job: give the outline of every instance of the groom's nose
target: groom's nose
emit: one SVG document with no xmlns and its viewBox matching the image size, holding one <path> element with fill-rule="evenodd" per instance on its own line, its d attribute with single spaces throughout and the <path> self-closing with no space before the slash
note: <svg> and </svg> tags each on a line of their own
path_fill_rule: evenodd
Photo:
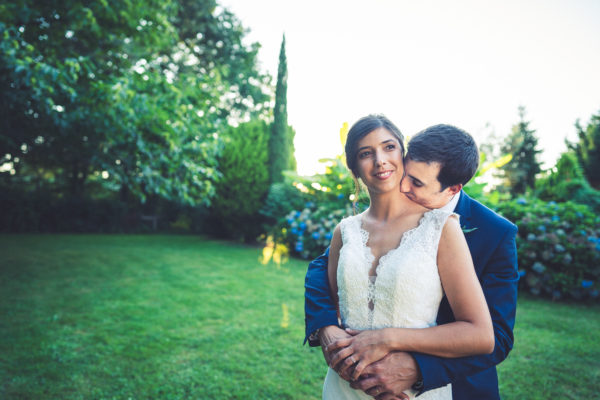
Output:
<svg viewBox="0 0 600 400">
<path fill-rule="evenodd" d="M 410 191 L 410 186 L 409 179 L 404 175 L 400 183 L 400 190 L 402 193 L 406 193 Z"/>
</svg>

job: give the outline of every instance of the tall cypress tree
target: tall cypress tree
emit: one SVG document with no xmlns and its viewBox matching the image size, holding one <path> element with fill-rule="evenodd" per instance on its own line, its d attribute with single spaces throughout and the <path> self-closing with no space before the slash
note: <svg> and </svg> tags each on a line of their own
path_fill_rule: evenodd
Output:
<svg viewBox="0 0 600 400">
<path fill-rule="evenodd" d="M 538 174 L 541 170 L 537 156 L 540 151 L 537 147 L 538 143 L 538 139 L 535 134 L 535 130 L 529 129 L 529 122 L 525 120 L 525 107 L 519 106 L 519 112 L 520 122 L 513 126 L 512 131 L 507 141 L 502 148 L 503 154 L 512 154 L 513 158 L 503 169 L 503 174 L 507 185 L 513 194 L 520 194 L 525 193 L 526 189 L 534 187 L 536 174 Z"/>
<path fill-rule="evenodd" d="M 285 170 L 295 170 L 296 164 L 294 157 L 294 150 L 293 139 L 295 132 L 287 123 L 287 63 L 285 49 L 285 34 L 282 40 L 279 57 L 279 61 L 277 81 L 275 96 L 274 119 L 271 128 L 271 136 L 269 142 L 270 178 L 272 183 L 278 182 L 283 180 L 283 176 L 282 172 Z"/>
</svg>

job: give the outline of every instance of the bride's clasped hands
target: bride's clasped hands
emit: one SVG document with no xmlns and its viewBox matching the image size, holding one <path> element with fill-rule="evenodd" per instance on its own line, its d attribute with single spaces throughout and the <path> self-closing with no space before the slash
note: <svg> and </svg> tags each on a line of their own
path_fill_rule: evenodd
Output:
<svg viewBox="0 0 600 400">
<path fill-rule="evenodd" d="M 391 344 L 391 338 L 386 329 L 368 330 L 361 330 L 345 329 L 350 336 L 346 338 L 339 339 L 328 345 L 326 351 L 330 353 L 334 353 L 330 361 L 331 368 L 335 370 L 343 377 L 347 377 L 353 381 L 359 378 L 367 366 L 385 357 L 390 351 L 394 350 Z"/>
</svg>

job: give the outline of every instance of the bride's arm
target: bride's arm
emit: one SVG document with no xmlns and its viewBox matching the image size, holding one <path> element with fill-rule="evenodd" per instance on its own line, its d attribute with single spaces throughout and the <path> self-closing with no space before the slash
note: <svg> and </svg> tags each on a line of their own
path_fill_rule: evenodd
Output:
<svg viewBox="0 0 600 400">
<path fill-rule="evenodd" d="M 338 224 L 334 230 L 331 241 L 330 245 L 330 249 L 328 261 L 328 267 L 327 271 L 330 289 L 332 298 L 338 310 L 338 318 L 339 316 L 339 300 L 338 295 L 337 276 L 337 272 L 340 250 L 342 246 L 341 230 L 339 224 Z"/>
<path fill-rule="evenodd" d="M 395 332 L 391 331 L 383 332 L 384 338 L 394 350 L 414 351 L 444 357 L 453 358 L 479 354 L 488 354 L 493 352 L 495 342 L 492 322 L 486 301 L 482 289 L 475 272 L 471 256 L 464 235 L 456 218 L 449 218 L 444 226 L 439 244 L 437 262 L 443 288 L 453 312 L 456 321 L 454 322 L 420 330 L 410 329 L 400 329 Z"/>
<path fill-rule="evenodd" d="M 327 272 L 332 300 L 336 307 L 339 316 L 339 303 L 337 281 L 337 272 L 339 255 L 342 245 L 341 231 L 339 225 L 335 229 L 331 241 L 328 260 L 328 267 Z M 327 350 L 328 346 L 340 340 L 350 338 L 350 334 L 336 325 L 330 325 L 320 328 L 319 333 L 319 340 L 321 344 L 324 357 L 328 364 L 331 365 L 331 361 L 335 355 L 341 348 L 329 351 Z M 350 377 L 346 374 L 339 374 L 345 379 L 349 380 Z"/>
<path fill-rule="evenodd" d="M 356 360 L 361 359 L 353 373 L 353 377 L 357 378 L 366 366 L 382 358 L 391 351 L 396 350 L 417 352 L 450 358 L 481 354 L 488 354 L 493 351 L 495 342 L 492 323 L 483 292 L 475 273 L 470 253 L 459 224 L 455 218 L 449 218 L 443 228 L 438 250 L 438 268 L 443 288 L 453 311 L 456 321 L 451 323 L 423 329 L 388 328 L 361 332 L 352 338 L 338 341 L 332 345 L 330 350 L 334 350 L 337 346 L 343 347 L 332 360 L 333 365 L 351 355 Z"/>
</svg>

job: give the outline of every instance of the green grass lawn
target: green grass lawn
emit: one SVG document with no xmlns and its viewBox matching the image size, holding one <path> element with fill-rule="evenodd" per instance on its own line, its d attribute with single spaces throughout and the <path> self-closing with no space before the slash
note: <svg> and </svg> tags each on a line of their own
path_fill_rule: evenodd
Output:
<svg viewBox="0 0 600 400">
<path fill-rule="evenodd" d="M 303 346 L 303 287 L 306 262 L 292 259 L 280 269 L 275 264 L 262 265 L 259 261 L 260 249 L 193 236 L 63 235 L 2 235 L 0 241 L 0 399 L 318 399 L 326 368 L 319 350 Z M 515 349 L 499 368 L 503 399 L 546 399 L 550 396 L 571 399 L 598 399 L 600 387 L 600 307 L 569 304 L 558 304 L 522 297 L 519 303 Z"/>
</svg>

